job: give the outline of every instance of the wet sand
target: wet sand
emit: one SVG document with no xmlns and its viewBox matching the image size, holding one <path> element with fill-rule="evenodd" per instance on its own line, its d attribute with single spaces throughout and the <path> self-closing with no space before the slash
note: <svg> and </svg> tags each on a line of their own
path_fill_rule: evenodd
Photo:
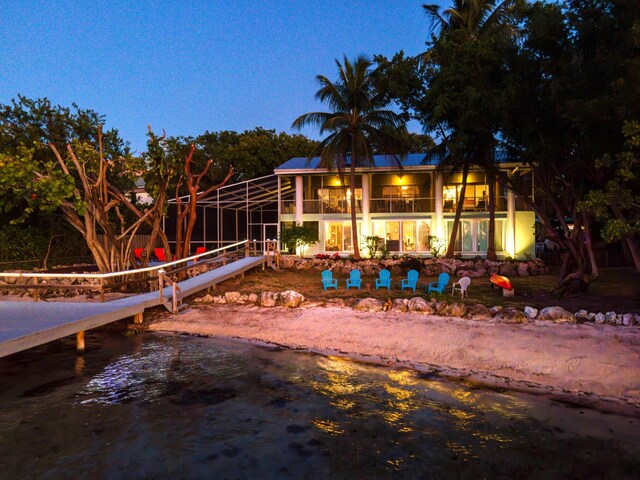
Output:
<svg viewBox="0 0 640 480">
<path fill-rule="evenodd" d="M 401 366 L 485 385 L 546 394 L 581 405 L 640 416 L 640 329 L 597 325 L 555 324 L 541 321 L 524 325 L 502 324 L 413 313 L 383 312 L 372 313 L 356 312 L 348 308 L 321 307 L 296 309 L 266 308 L 238 305 L 207 305 L 197 307 L 180 316 L 159 315 L 151 322 L 150 330 L 240 339 L 254 343 L 342 356 L 373 363 Z"/>
</svg>

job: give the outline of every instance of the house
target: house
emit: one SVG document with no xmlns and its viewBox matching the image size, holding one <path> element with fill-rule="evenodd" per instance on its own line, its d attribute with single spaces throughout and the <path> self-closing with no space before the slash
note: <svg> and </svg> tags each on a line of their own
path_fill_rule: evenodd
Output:
<svg viewBox="0 0 640 480">
<path fill-rule="evenodd" d="M 454 219 L 462 181 L 461 173 L 443 174 L 436 170 L 437 160 L 426 160 L 424 154 L 409 154 L 401 160 L 401 170 L 392 156 L 378 155 L 374 157 L 375 167 L 356 168 L 355 189 L 358 237 L 377 236 L 391 253 L 431 256 L 439 243 L 445 250 Z M 305 250 L 305 254 L 334 253 L 348 254 L 352 251 L 349 175 L 339 176 L 337 172 L 318 167 L 320 159 L 293 158 L 275 169 L 278 182 L 278 217 L 280 228 L 301 223 L 317 231 L 319 240 L 317 244 Z M 527 258 L 535 256 L 534 214 L 522 199 L 496 183 L 496 197 L 495 246 L 499 257 Z M 463 257 L 486 256 L 489 219 L 487 178 L 482 170 L 471 170 L 468 177 L 462 215 L 455 251 Z M 498 163 L 500 169 L 511 175 L 517 175 L 524 184 L 531 185 L 530 195 L 534 195 L 531 173 L 520 165 L 501 158 Z"/>
<path fill-rule="evenodd" d="M 198 216 L 192 239 L 192 245 L 216 248 L 247 239 L 261 243 L 279 238 L 280 231 L 288 226 L 301 223 L 318 232 L 319 243 L 305 249 L 304 254 L 335 253 L 346 255 L 352 252 L 349 175 L 341 179 L 337 172 L 318 167 L 320 158 L 293 158 L 276 168 L 273 174 L 224 186 L 207 199 L 197 202 Z M 437 169 L 437 159 L 426 160 L 424 154 L 411 154 L 403 157 L 401 170 L 392 156 L 374 156 L 375 167 L 356 168 L 355 186 L 358 232 L 362 250 L 366 236 L 376 236 L 390 253 L 433 256 L 439 244 L 443 253 L 446 248 L 455 215 L 462 180 L 460 173 L 442 174 Z M 535 256 L 534 214 L 523 200 L 497 183 L 495 245 L 498 256 L 524 259 Z M 486 256 L 489 219 L 487 178 L 482 170 L 473 170 L 469 173 L 455 254 L 469 258 Z M 517 177 L 522 184 L 531 186 L 529 192 L 533 196 L 533 182 L 531 172 L 519 164 L 500 159 L 496 162 L 505 173 Z M 174 238 L 174 213 L 171 205 L 164 227 L 171 242 Z"/>
</svg>

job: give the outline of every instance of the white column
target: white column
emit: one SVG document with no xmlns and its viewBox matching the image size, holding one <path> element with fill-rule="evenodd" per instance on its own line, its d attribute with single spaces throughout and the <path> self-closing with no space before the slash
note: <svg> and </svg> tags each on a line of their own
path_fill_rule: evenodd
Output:
<svg viewBox="0 0 640 480">
<path fill-rule="evenodd" d="M 371 235 L 370 205 L 371 174 L 362 174 L 362 223 L 361 230 L 360 234 L 361 238 Z"/>
<path fill-rule="evenodd" d="M 516 196 L 511 190 L 507 190 L 507 209 L 506 234 L 505 250 L 510 256 L 515 257 L 516 251 L 515 232 L 516 234 L 515 222 Z"/>
<path fill-rule="evenodd" d="M 439 172 L 434 172 L 435 178 L 435 220 L 434 225 L 432 225 L 432 234 L 446 243 L 447 239 L 444 238 L 445 230 L 444 226 L 443 205 L 443 175 Z"/>
<path fill-rule="evenodd" d="M 303 201 L 304 197 L 303 192 L 303 177 L 299 175 L 295 177 L 295 194 L 296 208 L 295 212 L 296 218 L 295 217 L 296 224 L 303 224 Z"/>
</svg>

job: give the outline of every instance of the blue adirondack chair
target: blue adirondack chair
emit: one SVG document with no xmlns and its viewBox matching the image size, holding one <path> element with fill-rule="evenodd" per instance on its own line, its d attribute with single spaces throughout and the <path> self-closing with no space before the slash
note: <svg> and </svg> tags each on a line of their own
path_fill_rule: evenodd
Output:
<svg viewBox="0 0 640 480">
<path fill-rule="evenodd" d="M 450 275 L 444 272 L 439 275 L 437 282 L 429 282 L 428 289 L 426 288 L 428 295 L 432 292 L 436 292 L 441 294 L 444 293 L 446 287 L 450 279 Z"/>
<path fill-rule="evenodd" d="M 402 292 L 405 288 L 411 288 L 415 292 L 416 290 L 417 282 L 419 274 L 418 271 L 414 270 L 410 270 L 407 274 L 407 279 L 403 279 L 401 283 L 401 288 Z"/>
<path fill-rule="evenodd" d="M 381 287 L 385 287 L 389 289 L 390 289 L 390 273 L 388 270 L 384 269 L 379 272 L 379 279 L 376 279 L 376 290 Z"/>
<path fill-rule="evenodd" d="M 322 283 L 325 291 L 328 288 L 333 288 L 337 290 L 337 279 L 333 279 L 331 270 L 323 270 L 321 276 L 322 274 Z"/>
<path fill-rule="evenodd" d="M 346 288 L 348 289 L 352 287 L 357 287 L 359 290 L 361 287 L 361 274 L 360 270 L 355 269 L 350 271 L 350 278 L 346 280 Z"/>
</svg>

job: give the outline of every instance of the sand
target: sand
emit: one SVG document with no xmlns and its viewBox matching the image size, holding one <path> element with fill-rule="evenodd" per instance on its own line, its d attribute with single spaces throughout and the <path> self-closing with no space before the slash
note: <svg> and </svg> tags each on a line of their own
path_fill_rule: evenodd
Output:
<svg viewBox="0 0 640 480">
<path fill-rule="evenodd" d="M 407 367 L 483 384 L 555 395 L 585 405 L 618 411 L 625 410 L 640 415 L 640 328 L 602 325 L 557 324 L 539 321 L 525 325 L 493 323 L 412 313 L 384 312 L 370 313 L 356 312 L 348 308 L 321 307 L 292 309 L 255 307 L 240 305 L 203 305 L 179 316 L 162 315 L 151 323 L 150 330 L 241 339 L 257 343 L 343 356 L 376 363 Z"/>
</svg>

